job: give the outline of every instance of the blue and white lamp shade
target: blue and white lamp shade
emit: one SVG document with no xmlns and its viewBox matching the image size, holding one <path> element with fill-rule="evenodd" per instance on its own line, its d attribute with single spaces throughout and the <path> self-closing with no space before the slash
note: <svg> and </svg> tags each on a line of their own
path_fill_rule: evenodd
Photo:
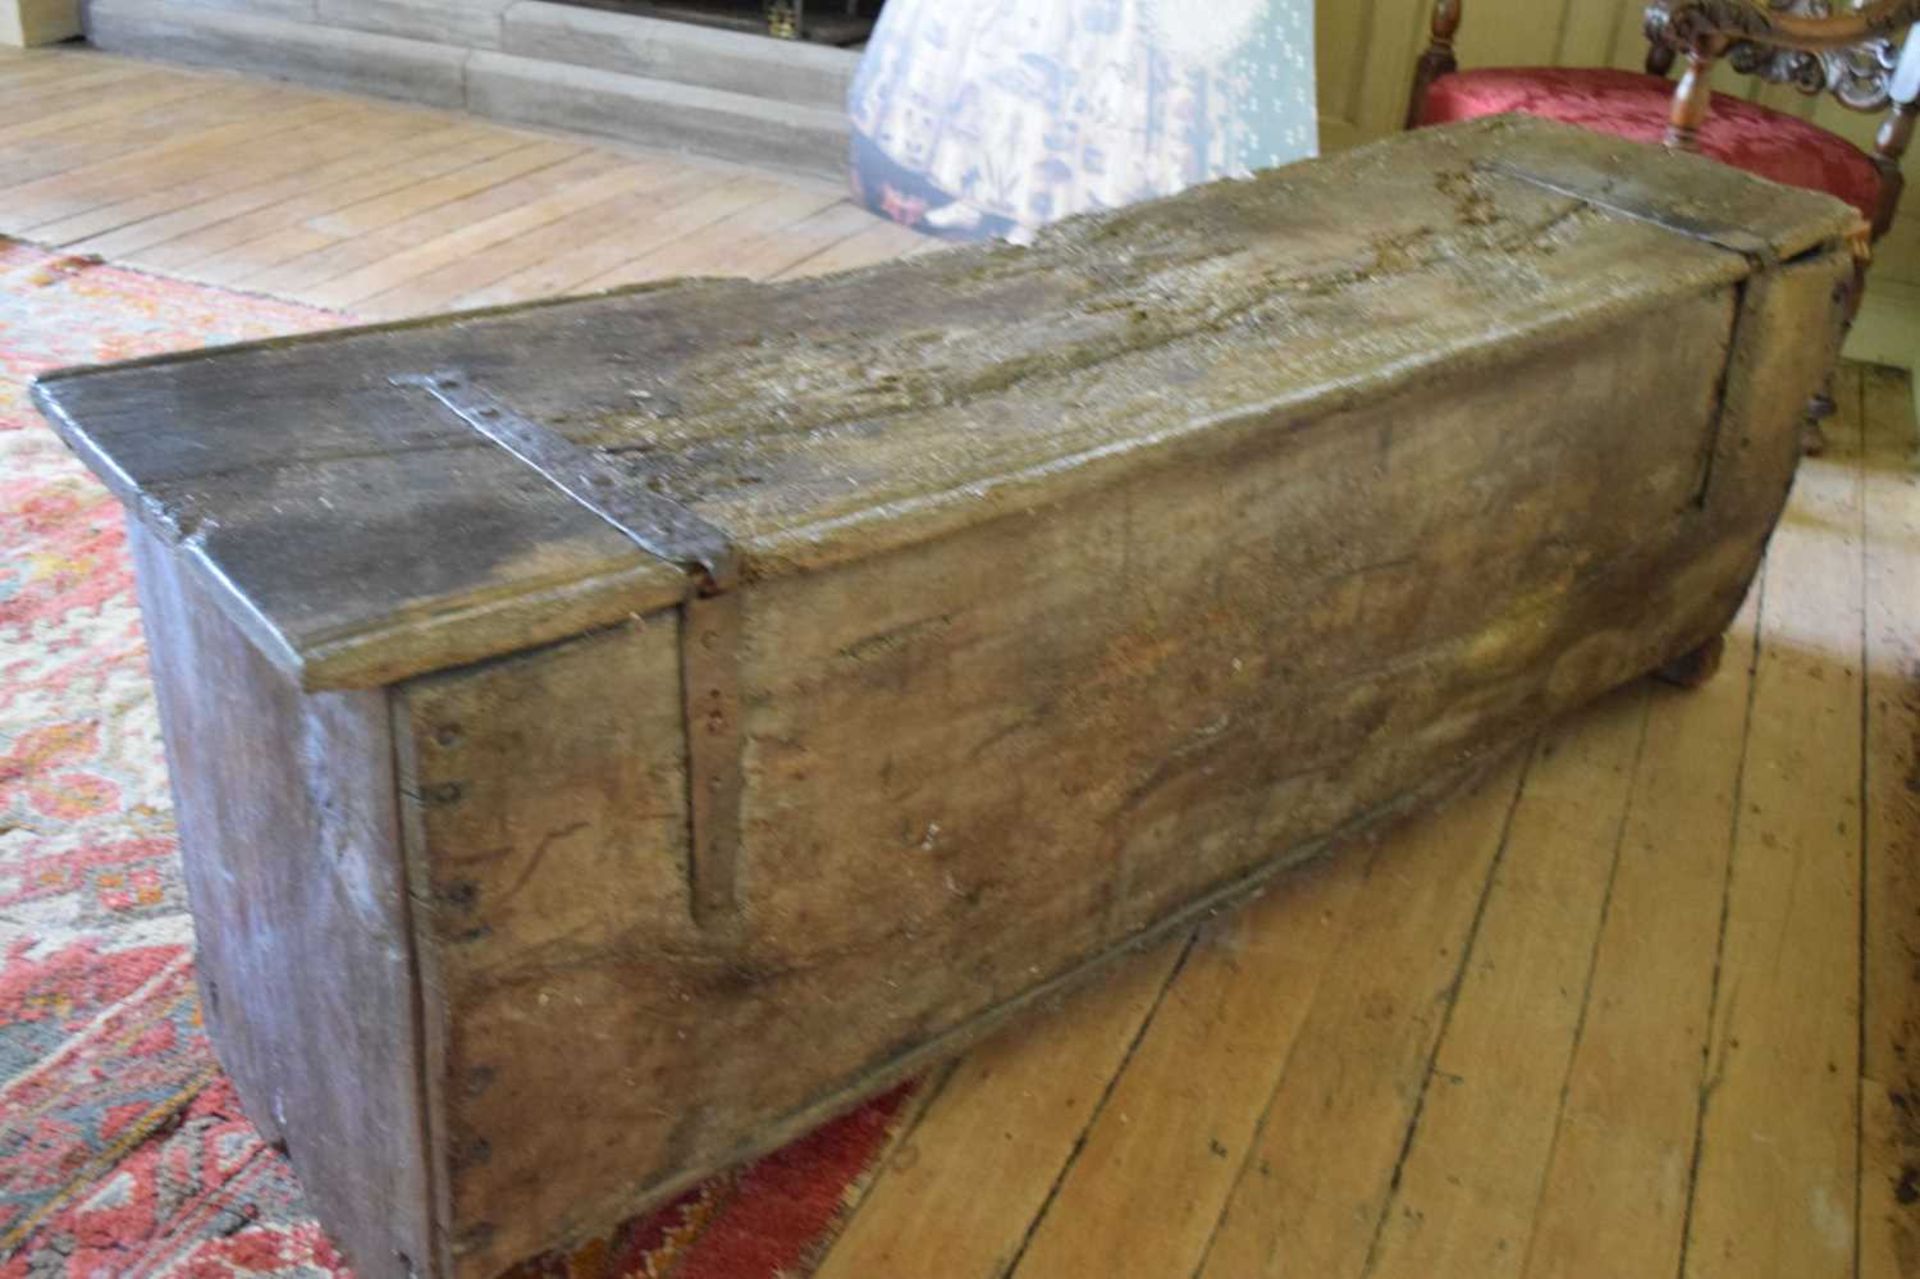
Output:
<svg viewBox="0 0 1920 1279">
<path fill-rule="evenodd" d="M 1222 177 L 1239 176 L 1316 154 L 1312 0 L 888 0 L 851 87 L 852 181 L 857 197 L 877 213 L 927 233 L 955 239 L 1004 238 L 1024 242 L 1043 224 L 1075 213 L 1116 207 Z"/>
</svg>

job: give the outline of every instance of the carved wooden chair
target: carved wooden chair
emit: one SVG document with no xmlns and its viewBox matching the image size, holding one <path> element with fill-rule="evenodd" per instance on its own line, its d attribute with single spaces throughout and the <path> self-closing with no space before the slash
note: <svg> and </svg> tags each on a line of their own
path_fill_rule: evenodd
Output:
<svg viewBox="0 0 1920 1279">
<path fill-rule="evenodd" d="M 1901 163 L 1920 115 L 1920 35 L 1903 39 L 1920 15 L 1920 0 L 1666 0 L 1648 5 L 1645 25 L 1650 44 L 1645 74 L 1610 68 L 1530 68 L 1458 69 L 1453 43 L 1462 18 L 1462 0 L 1437 0 L 1431 21 L 1431 44 L 1418 63 L 1407 115 L 1408 128 L 1516 111 L 1704 154 L 1777 182 L 1827 192 L 1854 206 L 1864 218 L 1858 250 L 1861 265 L 1846 311 L 1849 322 L 1859 303 L 1870 244 L 1889 230 L 1903 189 Z M 1813 94 L 1829 90 L 1841 104 L 1858 111 L 1888 111 L 1870 151 L 1800 117 L 1709 90 L 1713 64 L 1724 58 L 1734 69 Z M 1808 444 L 1816 452 L 1821 442 L 1819 421 L 1833 410 L 1824 393 L 1810 406 Z M 1678 58 L 1686 63 L 1677 85 L 1666 78 Z"/>
</svg>

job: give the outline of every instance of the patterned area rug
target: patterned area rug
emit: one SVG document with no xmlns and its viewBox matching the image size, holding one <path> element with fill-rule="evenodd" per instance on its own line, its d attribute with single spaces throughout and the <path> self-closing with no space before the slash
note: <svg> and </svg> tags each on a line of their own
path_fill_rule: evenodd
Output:
<svg viewBox="0 0 1920 1279">
<path fill-rule="evenodd" d="M 340 324 L 329 313 L 132 272 L 0 239 L 0 1279 L 45 1275 L 329 1276 L 350 1273 L 308 1212 L 291 1168 L 246 1122 L 201 1030 L 191 971 L 191 930 L 176 853 L 158 726 L 117 505 L 44 425 L 25 396 L 26 381 L 40 370 Z M 527 1276 L 768 1279 L 805 1273 L 864 1182 L 903 1107 L 904 1090 L 880 1099 L 753 1166 L 719 1178 L 578 1252 L 530 1263 Z"/>
</svg>

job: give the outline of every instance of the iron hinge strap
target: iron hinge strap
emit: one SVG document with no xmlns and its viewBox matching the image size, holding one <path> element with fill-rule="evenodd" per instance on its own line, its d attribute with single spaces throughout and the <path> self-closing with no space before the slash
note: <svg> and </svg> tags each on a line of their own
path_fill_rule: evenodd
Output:
<svg viewBox="0 0 1920 1279">
<path fill-rule="evenodd" d="M 741 840 L 742 734 L 739 672 L 742 620 L 738 555 L 725 532 L 690 509 L 645 487 L 610 460 L 517 413 L 456 369 L 394 376 L 392 384 L 425 390 L 464 423 L 535 470 L 568 496 L 616 528 L 649 555 L 678 566 L 697 580 L 697 587 L 681 605 L 681 692 L 686 730 L 689 837 L 688 887 L 692 916 L 702 928 L 729 929 L 737 920 L 736 870 Z"/>
<path fill-rule="evenodd" d="M 674 564 L 699 578 L 702 593 L 717 593 L 734 587 L 738 579 L 738 556 L 726 532 L 684 505 L 651 490 L 600 453 L 582 446 L 514 411 L 458 370 L 440 370 L 428 374 L 399 374 L 390 379 L 393 384 L 427 391 L 464 423 L 533 468 L 571 498 L 608 522 L 650 555 Z"/>
</svg>

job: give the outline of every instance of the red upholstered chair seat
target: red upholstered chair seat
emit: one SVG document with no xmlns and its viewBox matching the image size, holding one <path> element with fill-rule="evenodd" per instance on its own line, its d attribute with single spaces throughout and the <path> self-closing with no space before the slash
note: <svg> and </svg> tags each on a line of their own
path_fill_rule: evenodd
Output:
<svg viewBox="0 0 1920 1279">
<path fill-rule="evenodd" d="M 1604 68 L 1521 68 L 1459 71 L 1435 80 L 1424 101 L 1421 124 L 1435 124 L 1513 112 L 1547 118 L 1649 143 L 1662 141 L 1674 88 L 1670 81 L 1654 75 Z M 1700 138 L 1702 152 L 1734 167 L 1785 184 L 1827 192 L 1851 204 L 1872 220 L 1881 178 L 1867 155 L 1845 140 L 1805 120 L 1715 92 Z"/>
</svg>

